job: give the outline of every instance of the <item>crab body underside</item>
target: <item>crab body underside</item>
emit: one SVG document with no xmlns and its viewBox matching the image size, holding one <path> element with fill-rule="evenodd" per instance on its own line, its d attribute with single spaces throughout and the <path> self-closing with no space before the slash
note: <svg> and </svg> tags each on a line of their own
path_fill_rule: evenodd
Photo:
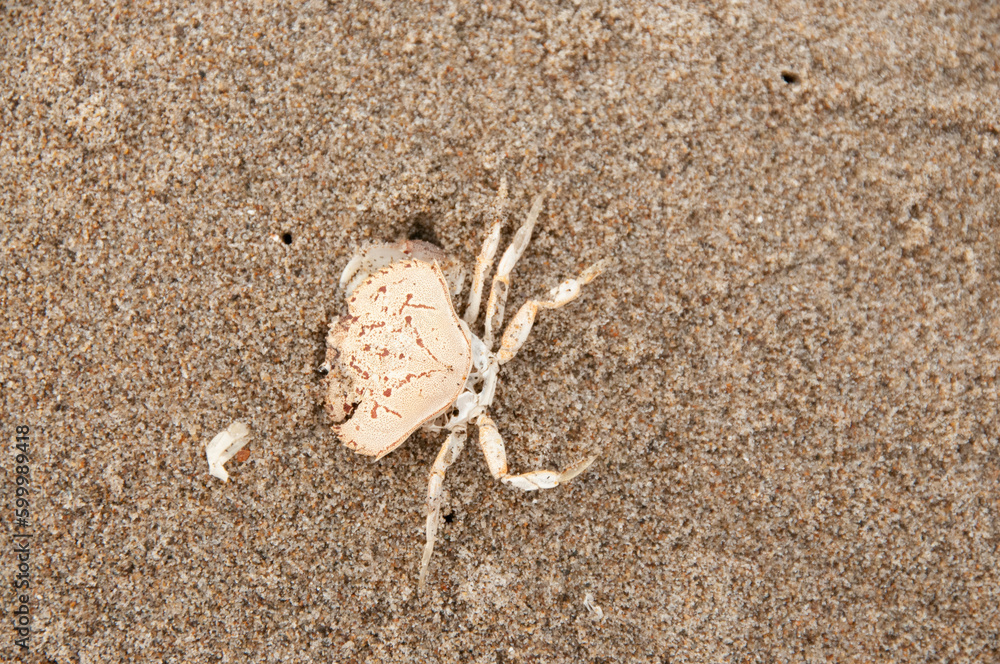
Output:
<svg viewBox="0 0 1000 664">
<path fill-rule="evenodd" d="M 346 293 L 349 314 L 332 322 L 327 339 L 327 409 L 334 423 L 333 429 L 344 444 L 359 453 L 380 458 L 400 446 L 417 428 L 449 432 L 431 469 L 428 492 L 427 537 L 422 559 L 418 587 L 423 589 L 438 527 L 445 472 L 463 449 L 469 424 L 478 426 L 480 445 L 493 478 L 525 491 L 552 488 L 583 472 L 596 457 L 586 458 L 563 471 L 540 470 L 518 475 L 509 475 L 503 440 L 487 411 L 494 397 L 499 367 L 512 359 L 525 341 L 539 309 L 561 307 L 578 297 L 580 288 L 602 272 L 603 260 L 552 290 L 548 300 L 528 300 L 511 319 L 494 354 L 494 333 L 502 322 L 511 271 L 527 245 L 543 199 L 537 196 L 526 220 L 503 255 L 494 276 L 486 308 L 484 335 L 480 338 L 470 331 L 478 316 L 485 277 L 496 254 L 502 222 L 500 212 L 507 189 L 502 184 L 495 217 L 477 260 L 466 314 L 460 319 L 452 302 L 465 280 L 460 267 L 429 243 L 407 241 L 392 245 L 372 245 L 354 257 L 345 268 L 340 282 Z"/>
</svg>

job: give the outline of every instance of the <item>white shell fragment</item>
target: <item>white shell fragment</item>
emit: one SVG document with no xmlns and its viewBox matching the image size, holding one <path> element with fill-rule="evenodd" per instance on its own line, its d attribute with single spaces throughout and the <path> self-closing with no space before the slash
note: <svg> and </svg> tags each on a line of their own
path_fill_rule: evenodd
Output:
<svg viewBox="0 0 1000 664">
<path fill-rule="evenodd" d="M 604 612 L 600 606 L 596 604 L 594 595 L 589 592 L 585 594 L 584 605 L 588 612 L 594 615 L 595 619 L 599 620 L 603 620 L 604 616 Z"/>
<path fill-rule="evenodd" d="M 438 265 L 411 259 L 393 263 L 375 273 L 359 284 L 348 299 L 349 315 L 332 328 L 327 342 L 334 351 L 338 371 L 348 382 L 342 407 L 349 418 L 332 429 L 346 445 L 360 453 L 381 458 L 400 445 L 412 432 L 450 407 L 464 388 L 472 366 L 471 338 L 455 312 L 444 275 Z"/>
<path fill-rule="evenodd" d="M 228 481 L 229 476 L 223 465 L 236 454 L 248 443 L 249 430 L 246 425 L 241 422 L 235 422 L 213 438 L 206 448 L 206 454 L 209 466 L 209 471 L 211 475 L 224 481 Z"/>
</svg>

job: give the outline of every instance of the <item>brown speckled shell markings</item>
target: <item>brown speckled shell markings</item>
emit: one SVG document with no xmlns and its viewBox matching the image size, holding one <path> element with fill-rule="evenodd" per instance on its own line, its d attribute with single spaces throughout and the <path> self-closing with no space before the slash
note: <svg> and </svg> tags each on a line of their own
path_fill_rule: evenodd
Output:
<svg viewBox="0 0 1000 664">
<path fill-rule="evenodd" d="M 349 420 L 331 427 L 343 443 L 359 453 L 380 458 L 400 445 L 418 428 L 450 407 L 463 389 L 472 367 L 471 340 L 461 325 L 450 296 L 447 282 L 438 264 L 406 259 L 390 265 L 373 274 L 357 287 L 348 299 L 349 316 L 334 323 L 328 342 L 335 345 L 340 374 L 349 382 L 344 404 L 328 404 L 331 410 L 357 403 Z"/>
</svg>

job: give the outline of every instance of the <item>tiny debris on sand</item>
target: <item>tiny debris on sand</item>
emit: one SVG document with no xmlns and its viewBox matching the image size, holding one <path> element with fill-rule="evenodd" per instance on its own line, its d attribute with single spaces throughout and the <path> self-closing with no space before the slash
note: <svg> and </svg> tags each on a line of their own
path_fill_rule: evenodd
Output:
<svg viewBox="0 0 1000 664">
<path fill-rule="evenodd" d="M 216 435 L 206 447 L 205 451 L 209 466 L 209 473 L 227 483 L 229 476 L 224 466 L 227 461 L 238 453 L 249 441 L 249 430 L 246 425 L 241 422 L 234 422 L 225 430 Z"/>
</svg>

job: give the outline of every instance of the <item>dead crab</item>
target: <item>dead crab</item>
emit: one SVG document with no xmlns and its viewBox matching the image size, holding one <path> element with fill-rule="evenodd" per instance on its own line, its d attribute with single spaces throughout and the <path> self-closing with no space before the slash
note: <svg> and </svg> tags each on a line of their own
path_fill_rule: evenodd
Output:
<svg viewBox="0 0 1000 664">
<path fill-rule="evenodd" d="M 539 309 L 558 308 L 577 298 L 582 287 L 602 272 L 603 260 L 584 271 L 577 279 L 568 279 L 551 291 L 547 300 L 530 300 L 519 309 L 501 337 L 499 350 L 494 354 L 494 332 L 502 324 L 511 271 L 527 246 L 544 197 L 536 197 L 526 220 L 499 262 L 488 299 L 483 337 L 471 333 L 479 312 L 484 281 L 498 248 L 506 186 L 502 182 L 494 220 L 476 262 L 468 306 L 462 319 L 457 314 L 451 298 L 459 293 L 465 277 L 459 265 L 446 259 L 442 251 L 430 243 L 410 241 L 370 246 L 351 259 L 340 280 L 348 301 L 349 315 L 332 322 L 327 339 L 327 359 L 321 370 L 328 374 L 326 406 L 334 422 L 333 430 L 345 445 L 359 453 L 380 458 L 397 448 L 418 428 L 450 432 L 434 462 L 429 478 L 426 538 L 417 587 L 423 589 L 436 535 L 445 473 L 465 446 L 467 425 L 474 423 L 479 429 L 479 442 L 493 478 L 525 491 L 556 487 L 584 471 L 596 457 L 585 458 L 562 471 L 539 470 L 517 475 L 509 474 L 503 440 L 487 411 L 494 398 L 499 367 L 512 359 L 525 341 Z"/>
</svg>

